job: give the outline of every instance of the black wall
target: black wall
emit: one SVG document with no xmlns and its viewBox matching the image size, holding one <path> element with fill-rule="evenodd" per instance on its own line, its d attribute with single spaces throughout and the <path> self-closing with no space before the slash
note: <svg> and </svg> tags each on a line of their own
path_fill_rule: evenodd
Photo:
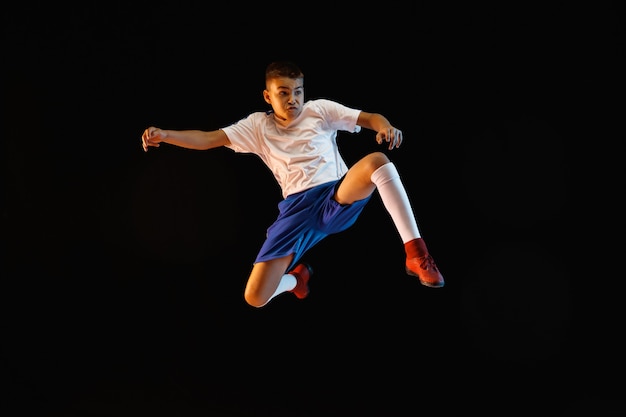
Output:
<svg viewBox="0 0 626 417">
<path fill-rule="evenodd" d="M 55 4 L 14 6 L 3 15 L 2 252 L 4 367 L 9 389 L 4 392 L 14 415 L 104 416 L 173 415 L 275 416 L 426 415 L 459 409 L 493 415 L 527 415 L 540 409 L 556 416 L 586 409 L 601 416 L 625 412 L 623 394 L 613 382 L 623 373 L 621 269 L 615 269 L 623 251 L 621 204 L 624 171 L 619 152 L 622 87 L 625 7 L 622 1 L 583 7 L 564 2 L 535 5 L 376 5 L 372 12 L 352 7 L 343 12 L 321 5 L 262 4 L 256 11 L 247 6 L 136 6 L 90 3 L 68 7 Z M 428 289 L 404 273 L 404 255 L 399 238 L 377 196 L 351 230 L 328 238 L 306 256 L 315 269 L 310 297 L 301 301 L 285 293 L 260 310 L 244 304 L 244 284 L 267 227 L 274 218 L 281 193 L 260 160 L 224 149 L 196 152 L 165 146 L 144 154 L 139 140 L 145 127 L 216 129 L 267 106 L 262 99 L 263 69 L 272 59 L 291 58 L 304 68 L 307 98 L 328 97 L 357 108 L 385 114 L 406 135 L 402 148 L 387 152 L 397 165 L 411 197 L 423 236 L 447 280 L 444 289 Z M 378 148 L 370 131 L 339 138 L 347 162 Z"/>
</svg>

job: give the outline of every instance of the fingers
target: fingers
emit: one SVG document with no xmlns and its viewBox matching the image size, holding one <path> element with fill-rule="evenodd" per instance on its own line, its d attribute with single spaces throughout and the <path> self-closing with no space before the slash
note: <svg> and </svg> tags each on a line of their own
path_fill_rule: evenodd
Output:
<svg viewBox="0 0 626 417">
<path fill-rule="evenodd" d="M 400 147 L 401 143 L 402 143 L 403 139 L 402 131 L 398 129 L 393 129 L 395 130 L 395 134 L 393 136 L 393 140 L 390 144 L 389 149 L 396 148 Z"/>
<path fill-rule="evenodd" d="M 145 153 L 146 152 L 148 151 L 147 139 L 149 135 L 149 132 L 147 128 L 143 133 L 141 138 L 142 142 L 142 147 Z"/>
<path fill-rule="evenodd" d="M 401 130 L 392 127 L 384 131 L 378 132 L 376 139 L 378 144 L 382 144 L 383 140 L 389 143 L 388 148 L 390 150 L 394 148 L 398 148 L 401 144 L 403 140 L 403 138 Z"/>
<path fill-rule="evenodd" d="M 146 152 L 147 152 L 150 145 L 150 128 L 148 128 L 143 132 L 142 137 L 142 147 L 145 153 Z"/>
<path fill-rule="evenodd" d="M 159 147 L 159 132 L 158 134 L 159 129 L 154 127 L 150 127 L 145 129 L 142 135 L 142 147 L 145 153 L 147 152 L 150 146 Z"/>
</svg>

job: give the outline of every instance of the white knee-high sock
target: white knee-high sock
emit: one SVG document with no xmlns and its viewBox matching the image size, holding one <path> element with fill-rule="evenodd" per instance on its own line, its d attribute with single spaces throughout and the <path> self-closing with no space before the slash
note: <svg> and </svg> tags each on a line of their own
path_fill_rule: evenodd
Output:
<svg viewBox="0 0 626 417">
<path fill-rule="evenodd" d="M 410 203 L 408 196 L 400 178 L 398 171 L 393 163 L 391 161 L 375 170 L 371 176 L 371 180 L 376 186 L 384 206 L 389 213 L 399 233 L 403 243 L 421 237 Z"/>
</svg>

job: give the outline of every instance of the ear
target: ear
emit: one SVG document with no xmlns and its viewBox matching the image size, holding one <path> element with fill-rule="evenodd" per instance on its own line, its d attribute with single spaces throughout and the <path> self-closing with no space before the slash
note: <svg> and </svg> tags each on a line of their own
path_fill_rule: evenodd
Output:
<svg viewBox="0 0 626 417">
<path fill-rule="evenodd" d="M 267 103 L 271 105 L 270 95 L 268 90 L 263 90 L 263 95 L 264 99 Z"/>
</svg>

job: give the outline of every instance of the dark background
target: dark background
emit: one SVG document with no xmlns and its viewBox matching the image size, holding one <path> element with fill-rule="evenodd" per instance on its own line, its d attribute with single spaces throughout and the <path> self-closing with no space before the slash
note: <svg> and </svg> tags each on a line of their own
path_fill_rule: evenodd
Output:
<svg viewBox="0 0 626 417">
<path fill-rule="evenodd" d="M 3 9 L 2 144 L 2 333 L 5 416 L 350 416 L 365 415 L 405 416 L 478 413 L 485 415 L 573 414 L 624 415 L 623 281 L 623 233 L 623 83 L 625 2 L 578 3 L 453 4 L 441 3 L 355 5 L 270 3 L 247 5 L 134 4 L 110 1 L 70 5 L 28 3 Z M 145 127 L 216 129 L 267 106 L 262 99 L 264 66 L 278 58 L 294 59 L 304 69 L 307 98 L 325 97 L 387 116 L 406 136 L 401 149 L 387 151 L 402 175 L 424 236 L 447 282 L 443 289 L 428 289 L 404 273 L 404 254 L 397 232 L 376 196 L 352 229 L 323 241 L 305 256 L 315 269 L 309 298 L 301 301 L 286 293 L 259 310 L 243 302 L 245 281 L 266 229 L 275 217 L 280 191 L 258 158 L 221 149 L 199 152 L 164 146 L 144 154 L 139 141 Z M 354 135 L 340 134 L 339 142 L 348 163 L 378 148 L 370 131 Z"/>
</svg>

